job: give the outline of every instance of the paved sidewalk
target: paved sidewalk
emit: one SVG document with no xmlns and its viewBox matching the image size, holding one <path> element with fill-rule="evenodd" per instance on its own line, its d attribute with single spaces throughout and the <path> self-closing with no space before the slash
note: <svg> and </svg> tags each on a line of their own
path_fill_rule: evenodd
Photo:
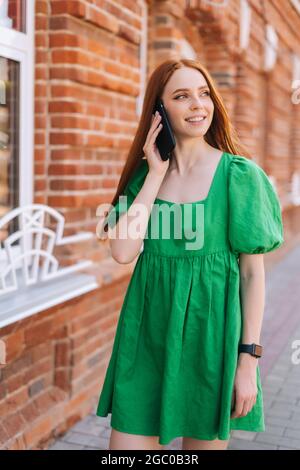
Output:
<svg viewBox="0 0 300 470">
<path fill-rule="evenodd" d="M 266 303 L 261 342 L 264 346 L 264 356 L 260 361 L 260 368 L 262 381 L 265 415 L 266 431 L 262 433 L 255 433 L 243 431 L 233 431 L 228 450 L 240 449 L 245 450 L 252 449 L 271 450 L 300 449 L 300 352 L 296 355 L 296 347 L 300 351 L 300 246 L 298 246 L 273 268 L 266 276 Z M 50 446 L 50 450 L 90 449 L 99 450 L 108 449 L 110 433 L 110 414 L 107 418 L 99 417 L 93 413 L 74 426 L 63 436 Z M 174 450 L 181 450 L 182 437 L 179 437 L 171 442 L 165 449 Z M 299 364 L 292 360 L 293 353 Z M 298 345 L 293 346 L 293 341 L 299 341 Z"/>
</svg>

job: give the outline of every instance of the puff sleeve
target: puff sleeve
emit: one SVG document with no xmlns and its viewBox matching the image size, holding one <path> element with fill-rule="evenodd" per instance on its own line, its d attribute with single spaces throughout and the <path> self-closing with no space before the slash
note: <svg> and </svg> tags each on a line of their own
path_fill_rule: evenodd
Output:
<svg viewBox="0 0 300 470">
<path fill-rule="evenodd" d="M 230 163 L 229 170 L 229 241 L 231 249 L 235 254 L 241 253 L 258 254 L 269 252 L 276 249 L 282 245 L 284 240 L 282 217 L 280 203 L 276 191 L 267 175 L 261 167 L 252 160 L 242 156 L 238 156 L 234 155 Z"/>
<path fill-rule="evenodd" d="M 107 216 L 105 223 L 108 223 L 109 227 L 112 228 L 116 225 L 120 217 L 123 213 L 127 212 L 140 190 L 143 184 L 145 178 L 148 171 L 148 163 L 143 159 L 140 164 L 131 177 L 124 190 L 122 195 L 120 195 L 118 200 Z"/>
</svg>

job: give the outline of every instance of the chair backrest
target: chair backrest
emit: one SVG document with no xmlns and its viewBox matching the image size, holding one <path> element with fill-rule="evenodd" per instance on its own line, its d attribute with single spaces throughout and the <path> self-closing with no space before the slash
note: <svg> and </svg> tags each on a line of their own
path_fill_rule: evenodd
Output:
<svg viewBox="0 0 300 470">
<path fill-rule="evenodd" d="M 59 263 L 53 252 L 55 247 L 82 241 L 92 238 L 93 234 L 89 232 L 83 232 L 67 237 L 63 237 L 65 219 L 59 212 L 48 206 L 40 204 L 32 204 L 13 209 L 0 219 L 0 296 L 16 290 L 22 286 L 27 286 L 52 279 L 89 266 L 94 263 L 90 261 L 81 261 L 71 266 L 60 268 Z M 15 231 L 10 227 L 18 227 Z"/>
</svg>

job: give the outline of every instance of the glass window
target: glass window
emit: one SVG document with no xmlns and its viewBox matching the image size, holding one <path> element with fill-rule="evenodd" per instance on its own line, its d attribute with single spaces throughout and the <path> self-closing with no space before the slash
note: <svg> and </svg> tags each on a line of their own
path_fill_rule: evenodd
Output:
<svg viewBox="0 0 300 470">
<path fill-rule="evenodd" d="M 26 33 L 26 0 L 0 0 L 0 26 L 3 27 L 16 30 L 20 32 Z"/>
<path fill-rule="evenodd" d="M 10 59 L 0 57 L 0 218 L 5 214 L 15 207 L 19 206 L 19 114 L 20 64 Z"/>
<path fill-rule="evenodd" d="M 33 157 L 34 135 L 34 44 L 35 2 L 24 0 L 0 0 L 0 220 L 12 210 L 23 205 L 33 204 Z M 18 219 L 15 219 L 0 230 L 0 241 L 18 230 Z M 0 244 L 0 265 L 3 260 L 3 250 Z"/>
</svg>

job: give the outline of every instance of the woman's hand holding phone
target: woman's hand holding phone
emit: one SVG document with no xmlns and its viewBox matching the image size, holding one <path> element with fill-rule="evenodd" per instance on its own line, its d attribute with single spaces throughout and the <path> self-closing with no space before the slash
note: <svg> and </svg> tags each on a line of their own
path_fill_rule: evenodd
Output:
<svg viewBox="0 0 300 470">
<path fill-rule="evenodd" d="M 157 115 L 152 115 L 152 120 L 151 124 L 143 149 L 145 155 L 146 156 L 142 157 L 147 159 L 149 167 L 149 171 L 158 175 L 161 176 L 165 174 L 169 166 L 170 160 L 168 159 L 163 161 L 161 157 L 158 149 L 155 142 L 158 135 L 162 128 L 161 117 L 159 113 L 155 114 Z"/>
</svg>

